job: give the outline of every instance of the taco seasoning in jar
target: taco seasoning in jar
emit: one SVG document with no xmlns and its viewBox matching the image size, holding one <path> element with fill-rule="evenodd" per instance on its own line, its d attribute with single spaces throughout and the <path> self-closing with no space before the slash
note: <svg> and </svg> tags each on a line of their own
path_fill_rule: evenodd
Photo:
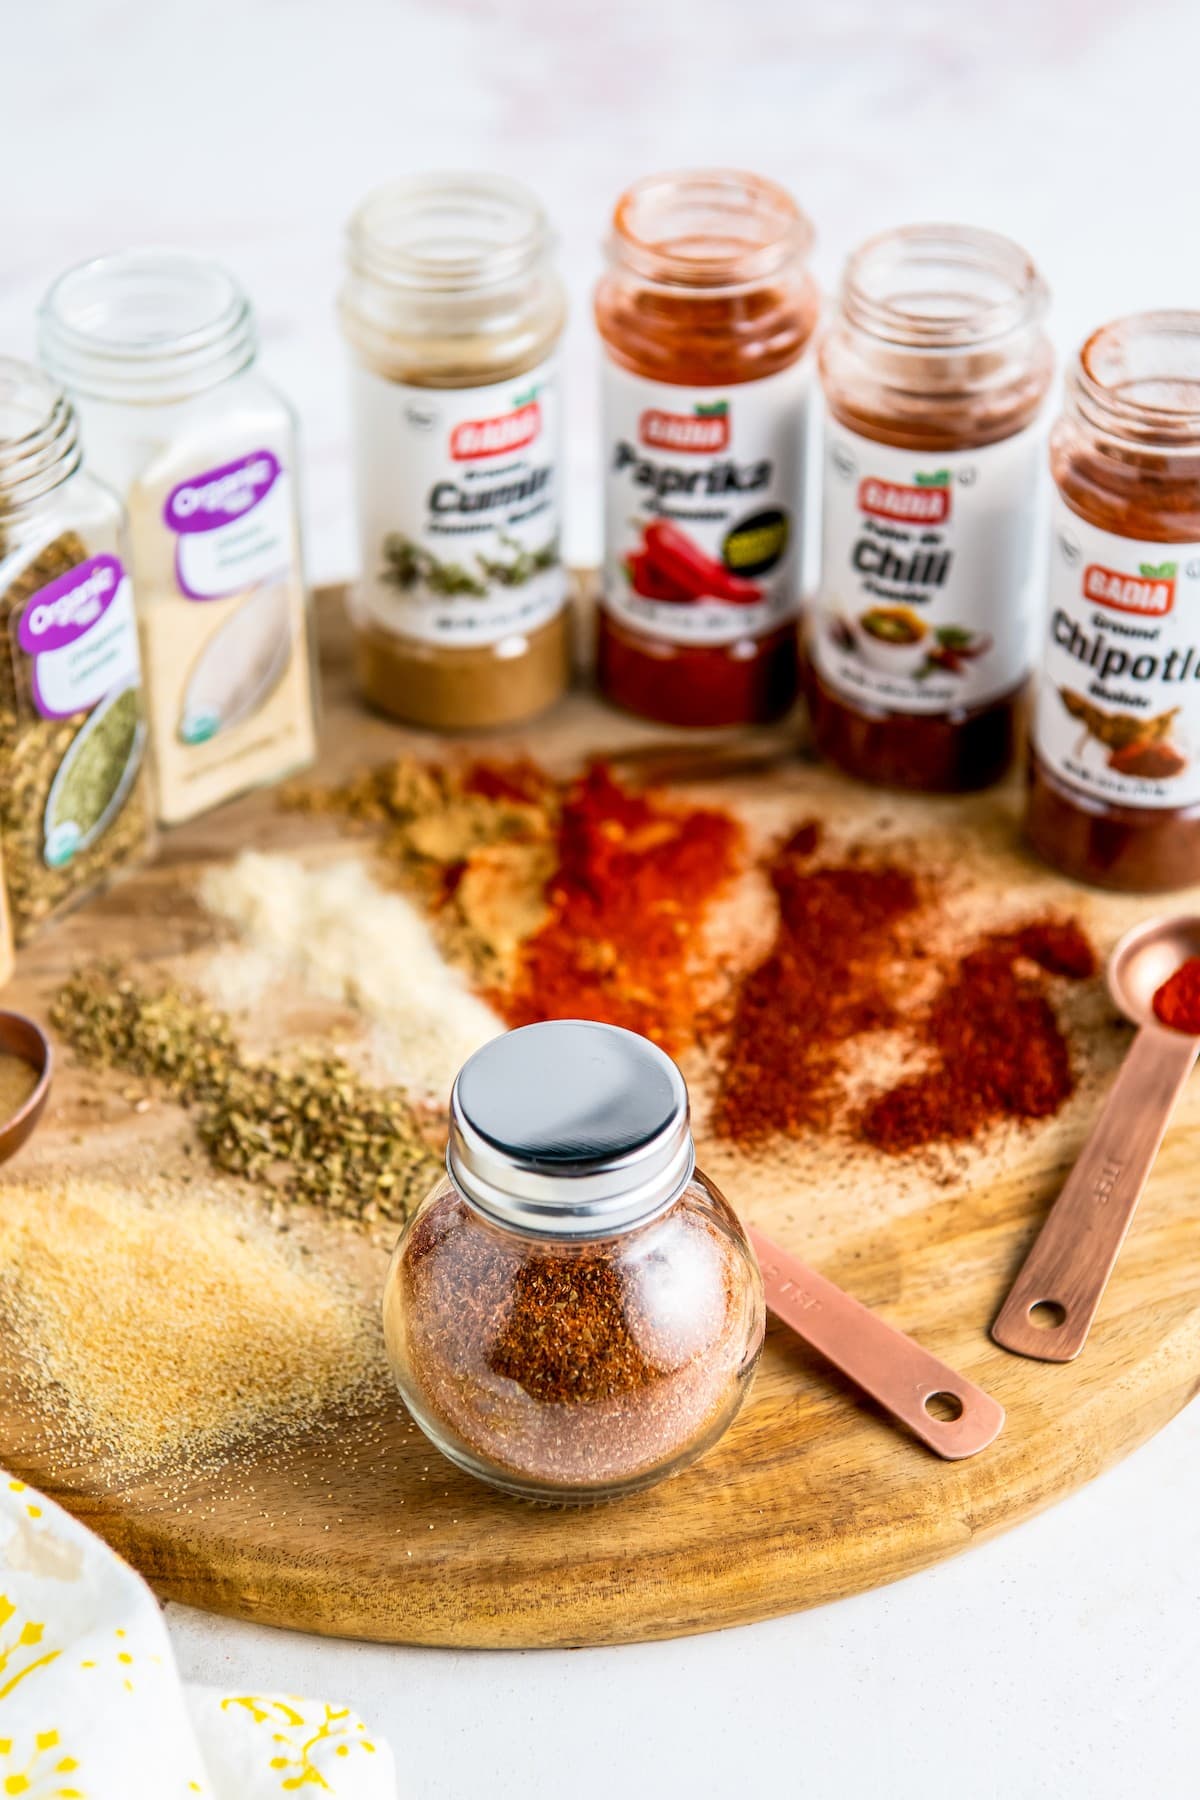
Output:
<svg viewBox="0 0 1200 1800">
<path fill-rule="evenodd" d="M 596 624 L 599 688 L 612 703 L 651 719 L 678 725 L 715 726 L 763 722 L 783 715 L 795 700 L 798 682 L 797 622 L 803 555 L 803 486 L 811 360 L 805 356 L 817 321 L 818 295 L 805 263 L 814 234 L 788 193 L 758 176 L 718 170 L 647 177 L 627 191 L 616 206 L 608 249 L 609 266 L 596 291 L 595 315 L 604 350 L 605 534 L 603 588 Z"/>
<path fill-rule="evenodd" d="M 289 407 L 257 371 L 255 323 L 249 302 L 226 271 L 203 259 L 176 252 L 138 251 L 103 257 L 64 273 L 45 298 L 40 315 L 41 357 L 72 396 L 80 413 L 89 465 L 123 496 L 128 512 L 160 822 L 181 823 L 250 788 L 271 784 L 309 764 L 315 752 L 315 660 L 310 642 L 310 601 L 300 555 L 295 424 Z"/>
<path fill-rule="evenodd" d="M 1030 841 L 1045 859 L 1070 876 L 1100 886 L 1138 892 L 1166 891 L 1200 881 L 1200 312 L 1158 312 L 1133 316 L 1099 329 L 1083 346 L 1068 376 L 1064 414 L 1051 435 L 1051 466 L 1057 491 L 1053 503 L 1046 638 L 1032 734 L 1027 825 Z"/>
<path fill-rule="evenodd" d="M 45 921 L 83 899 L 150 853 L 153 823 L 137 626 L 128 562 L 125 518 L 117 498 L 84 468 L 75 413 L 59 388 L 40 370 L 3 358 L 0 365 L 0 838 L 14 934 L 18 945 Z"/>
<path fill-rule="evenodd" d="M 814 739 L 819 752 L 850 774 L 874 783 L 935 791 L 965 791 L 985 787 L 1005 773 L 1014 755 L 1018 704 L 1030 673 L 1038 596 L 1038 490 L 1044 443 L 1039 417 L 1052 374 L 1053 354 L 1042 327 L 1048 292 L 1024 250 L 997 234 L 961 226 L 917 225 L 877 236 L 851 256 L 843 281 L 838 318 L 821 349 L 826 408 L 822 575 L 808 636 L 807 677 Z"/>
<path fill-rule="evenodd" d="M 341 324 L 350 347 L 357 501 L 362 571 L 350 603 L 360 687 L 371 706 L 406 722 L 435 729 L 475 729 L 513 724 L 543 711 L 563 695 L 571 674 L 567 579 L 561 559 L 560 379 L 556 351 L 565 320 L 565 296 L 552 262 L 554 239 L 539 202 L 518 184 L 488 175 L 432 175 L 394 182 L 369 196 L 349 223 L 347 274 L 340 301 Z"/>
<path fill-rule="evenodd" d="M 582 1501 L 616 1498 L 676 1473 L 708 1449 L 727 1428 L 745 1397 L 763 1341 L 765 1304 L 754 1255 L 733 1210 L 695 1168 L 686 1089 L 674 1062 L 648 1040 L 618 1028 L 582 1021 L 556 1021 L 523 1028 L 491 1042 L 466 1063 L 453 1087 L 447 1173 L 405 1228 L 392 1258 L 383 1301 L 384 1332 L 393 1371 L 412 1416 L 439 1449 L 461 1468 L 511 1493 L 542 1500 Z"/>
</svg>

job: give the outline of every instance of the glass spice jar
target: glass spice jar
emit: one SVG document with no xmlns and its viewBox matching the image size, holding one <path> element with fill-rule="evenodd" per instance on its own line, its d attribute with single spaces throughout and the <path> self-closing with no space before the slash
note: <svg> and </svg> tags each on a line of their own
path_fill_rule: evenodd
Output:
<svg viewBox="0 0 1200 1800">
<path fill-rule="evenodd" d="M 991 232 L 953 225 L 917 225 L 885 233 L 864 244 L 847 263 L 837 319 L 821 348 L 826 408 L 823 553 L 819 597 L 809 625 L 807 683 L 817 751 L 848 773 L 873 783 L 934 791 L 965 791 L 988 786 L 1006 772 L 1014 755 L 1019 701 L 1030 674 L 1037 610 L 1038 488 L 1044 450 L 1039 416 L 1053 372 L 1052 349 L 1042 327 L 1048 292 L 1022 248 Z"/>
<path fill-rule="evenodd" d="M 552 263 L 554 239 L 540 204 L 521 186 L 495 176 L 435 174 L 395 182 L 370 195 L 349 222 L 347 275 L 339 303 L 343 330 L 350 347 L 356 489 L 362 568 L 349 600 L 360 686 L 370 705 L 410 724 L 447 730 L 499 727 L 524 720 L 550 707 L 566 690 L 571 670 L 567 575 L 561 560 L 561 402 L 557 349 L 565 321 L 565 295 Z"/>
<path fill-rule="evenodd" d="M 391 1261 L 383 1303 L 385 1340 L 399 1388 L 417 1424 L 456 1465 L 511 1493 L 542 1500 L 584 1501 L 619 1497 L 679 1471 L 710 1447 L 729 1425 L 746 1394 L 764 1337 L 764 1303 L 758 1267 L 735 1213 L 695 1167 L 686 1089 L 675 1063 L 646 1039 L 615 1027 L 582 1021 L 559 1021 L 523 1027 L 486 1045 L 463 1067 L 453 1089 L 446 1175 L 406 1226 Z"/>
<path fill-rule="evenodd" d="M 125 516 L 115 495 L 84 468 L 75 413 L 60 389 L 40 370 L 6 358 L 0 361 L 0 795 L 0 837 L 15 939 L 20 944 L 42 923 L 149 855 L 153 822 L 137 626 L 128 563 Z"/>
<path fill-rule="evenodd" d="M 1137 892 L 1164 891 L 1200 882 L 1200 311 L 1139 314 L 1103 327 L 1086 340 L 1067 378 L 1064 413 L 1051 434 L 1051 467 L 1057 489 L 1053 509 L 1046 636 L 1030 756 L 1027 833 L 1038 853 L 1064 873 L 1097 886 Z"/>
<path fill-rule="evenodd" d="M 80 413 L 89 465 L 124 497 L 128 513 L 160 821 L 178 824 L 250 788 L 270 784 L 307 765 L 315 754 L 315 659 L 310 639 L 310 599 L 303 571 L 298 517 L 295 424 L 290 408 L 257 371 L 254 317 L 249 302 L 226 271 L 206 260 L 176 252 L 136 251 L 103 257 L 66 272 L 48 292 L 40 312 L 41 358 L 73 397 Z"/>
<path fill-rule="evenodd" d="M 797 626 L 803 558 L 803 496 L 811 361 L 805 356 L 819 315 L 817 288 L 805 265 L 814 233 L 787 192 L 758 176 L 718 170 L 647 177 L 624 193 L 614 212 L 607 271 L 596 290 L 595 317 L 604 348 L 605 541 L 602 591 L 597 618 L 597 676 L 602 693 L 616 705 L 651 719 L 687 727 L 761 723 L 787 713 L 797 696 Z"/>
</svg>

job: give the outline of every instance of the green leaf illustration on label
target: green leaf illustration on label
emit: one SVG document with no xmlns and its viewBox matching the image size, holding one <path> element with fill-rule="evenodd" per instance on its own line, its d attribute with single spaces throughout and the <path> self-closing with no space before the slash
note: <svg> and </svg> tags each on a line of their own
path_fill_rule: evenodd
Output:
<svg viewBox="0 0 1200 1800">
<path fill-rule="evenodd" d="M 695 416 L 700 417 L 724 417 L 728 415 L 728 401 L 722 400 L 709 403 L 697 403 L 695 407 Z"/>
<path fill-rule="evenodd" d="M 1159 564 L 1143 563 L 1139 564 L 1139 574 L 1144 578 L 1154 580 L 1173 580 L 1178 573 L 1178 562 L 1171 561 Z"/>
<path fill-rule="evenodd" d="M 931 488 L 936 487 L 949 487 L 951 480 L 950 470 L 942 469 L 934 472 L 916 472 L 914 478 L 915 485 L 919 487 Z"/>
</svg>

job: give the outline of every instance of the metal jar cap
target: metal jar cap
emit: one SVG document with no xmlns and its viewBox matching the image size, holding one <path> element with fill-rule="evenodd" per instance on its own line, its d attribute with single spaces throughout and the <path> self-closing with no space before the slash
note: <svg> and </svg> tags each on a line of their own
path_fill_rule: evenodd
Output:
<svg viewBox="0 0 1200 1800">
<path fill-rule="evenodd" d="M 557 1237 L 599 1237 L 641 1222 L 670 1204 L 683 1190 L 695 1169 L 686 1087 L 678 1068 L 664 1052 L 636 1033 L 595 1022 L 567 1019 L 517 1029 L 485 1045 L 462 1067 L 452 1091 L 447 1168 L 454 1183 L 475 1207 L 501 1225 Z"/>
</svg>

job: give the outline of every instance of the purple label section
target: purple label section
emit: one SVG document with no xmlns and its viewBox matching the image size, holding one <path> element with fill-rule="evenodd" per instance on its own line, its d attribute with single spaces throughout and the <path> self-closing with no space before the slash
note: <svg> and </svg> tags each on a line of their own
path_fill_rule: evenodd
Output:
<svg viewBox="0 0 1200 1800">
<path fill-rule="evenodd" d="M 261 449 L 235 461 L 202 473 L 179 484 L 170 491 L 164 506 L 164 519 L 169 528 L 181 535 L 212 531 L 244 516 L 265 498 L 280 474 L 280 462 L 270 450 Z"/>
<path fill-rule="evenodd" d="M 20 620 L 18 636 L 20 647 L 29 655 L 37 656 L 70 645 L 88 632 L 111 604 L 116 595 L 124 573 L 122 565 L 115 556 L 104 554 L 88 559 L 37 592 L 26 605 Z"/>
</svg>

